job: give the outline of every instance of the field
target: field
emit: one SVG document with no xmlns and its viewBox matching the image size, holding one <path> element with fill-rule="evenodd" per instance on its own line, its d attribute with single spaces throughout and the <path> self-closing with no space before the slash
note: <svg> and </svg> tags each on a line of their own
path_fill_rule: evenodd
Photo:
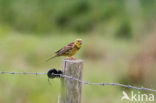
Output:
<svg viewBox="0 0 156 103">
<path fill-rule="evenodd" d="M 155 1 L 147 2 L 143 0 L 139 2 L 131 2 L 128 0 L 124 3 L 122 0 L 109 2 L 97 0 L 96 2 L 91 0 L 70 2 L 65 3 L 60 1 L 50 2 L 52 1 L 43 2 L 36 0 L 33 2 L 26 2 L 26 0 L 13 2 L 10 0 L 3 0 L 0 4 L 0 71 L 19 72 L 42 72 L 46 73 L 50 68 L 62 69 L 62 62 L 65 57 L 59 57 L 47 62 L 45 61 L 55 53 L 56 51 L 68 43 L 78 38 L 83 39 L 83 44 L 80 50 L 74 57 L 84 61 L 83 76 L 84 81 L 92 82 L 121 83 L 129 85 L 133 85 L 139 87 L 144 86 L 148 88 L 156 89 L 155 75 L 156 71 L 155 68 L 156 56 L 155 58 L 156 48 L 154 45 L 156 43 L 154 39 L 156 34 L 155 27 Z M 49 84 L 47 75 L 22 75 L 18 74 L 14 75 L 6 74 L 0 74 L 0 103 L 57 103 L 60 92 L 60 79 L 51 79 Z M 82 103 L 134 103 L 129 101 L 121 101 L 122 94 L 123 90 L 130 94 L 133 90 L 136 94 L 141 93 L 153 93 L 155 92 L 140 91 L 132 89 L 119 87 L 120 86 L 101 86 L 83 85 L 82 90 Z M 130 6 L 134 4 L 134 7 Z"/>
<path fill-rule="evenodd" d="M 108 37 L 102 37 L 104 36 L 99 37 L 95 36 L 91 36 L 89 40 L 87 36 L 79 36 L 75 35 L 75 36 L 68 34 L 64 37 L 57 35 L 46 37 L 38 37 L 30 35 L 26 35 L 22 36 L 19 34 L 15 34 L 15 35 L 3 37 L 1 43 L 1 70 L 5 71 L 24 72 L 47 72 L 50 68 L 54 68 L 61 69 L 63 57 L 56 58 L 46 63 L 46 59 L 53 55 L 53 52 L 69 42 L 74 40 L 77 38 L 83 38 L 83 46 L 79 53 L 74 57 L 84 60 L 83 80 L 93 82 L 107 82 L 105 83 L 114 82 L 119 83 L 120 78 L 127 77 L 128 73 L 128 61 L 131 57 L 137 50 L 137 44 L 131 42 L 114 40 Z M 56 103 L 57 101 L 60 90 L 60 79 L 55 79 L 50 81 L 52 85 L 49 84 L 47 76 L 16 75 L 1 75 L 1 80 L 0 78 L 1 84 L 0 86 L 1 90 L 0 99 L 2 102 L 9 103 L 14 102 L 31 103 L 38 102 L 36 103 L 49 102 Z M 122 94 L 122 88 L 117 87 L 105 86 L 97 86 L 83 85 L 82 94 L 82 99 L 83 103 L 108 102 L 112 103 L 115 102 L 120 102 L 120 97 Z M 86 52 L 91 55 L 85 55 Z M 130 51 L 133 49 L 133 52 Z"/>
</svg>

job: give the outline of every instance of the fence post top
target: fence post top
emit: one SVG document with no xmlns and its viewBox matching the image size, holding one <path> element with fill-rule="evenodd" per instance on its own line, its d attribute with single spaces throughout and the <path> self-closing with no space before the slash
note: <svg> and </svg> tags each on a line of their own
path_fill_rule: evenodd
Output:
<svg viewBox="0 0 156 103">
<path fill-rule="evenodd" d="M 83 62 L 83 60 L 77 59 L 64 59 L 63 61 L 74 63 L 79 63 Z"/>
</svg>

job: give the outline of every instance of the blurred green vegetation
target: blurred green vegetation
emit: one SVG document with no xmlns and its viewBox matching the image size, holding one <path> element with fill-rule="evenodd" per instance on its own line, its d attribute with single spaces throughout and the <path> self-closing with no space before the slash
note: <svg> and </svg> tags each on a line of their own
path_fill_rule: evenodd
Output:
<svg viewBox="0 0 156 103">
<path fill-rule="evenodd" d="M 15 0 L 17 1 L 9 0 L 0 0 L 0 22 L 2 27 L 2 29 L 5 24 L 5 28 L 11 28 L 17 31 L 24 32 L 35 32 L 38 34 L 43 35 L 47 34 L 47 35 L 52 32 L 60 31 L 71 32 L 71 31 L 76 32 L 83 32 L 83 33 L 95 30 L 99 30 L 99 29 L 101 25 L 107 28 L 108 28 L 107 25 L 111 24 L 109 28 L 114 29 L 115 31 L 114 35 L 120 36 L 124 35 L 128 35 L 122 37 L 131 37 L 135 31 L 135 27 L 133 27 L 133 22 L 134 24 L 137 20 L 139 22 L 137 23 L 145 24 L 143 28 L 147 28 L 149 26 L 147 21 L 150 20 L 152 15 L 152 18 L 156 17 L 155 10 L 156 1 L 154 0 L 147 1 L 147 0 L 134 1 L 128 0 L 109 0 L 111 1 L 103 0 L 68 0 L 64 1 L 60 0 L 48 0 L 44 1 L 40 0 Z M 100 30 L 103 31 L 104 28 L 101 28 Z M 112 25 L 116 24 L 116 26 Z M 114 22 L 113 24 L 111 23 Z"/>
<path fill-rule="evenodd" d="M 156 13 L 155 14 L 156 6 L 156 0 L 108 0 L 65 0 L 67 1 L 59 0 L 0 0 L 0 70 L 4 71 L 39 72 L 47 72 L 50 68 L 54 67 L 58 69 L 62 69 L 62 61 L 63 57 L 56 58 L 49 62 L 44 62 L 58 49 L 77 38 L 83 38 L 83 45 L 79 52 L 73 57 L 79 58 L 84 60 L 83 80 L 94 82 L 109 82 L 122 83 L 136 85 L 130 79 L 129 74 L 130 62 L 136 60 L 131 58 L 139 56 L 137 55 L 146 53 L 146 49 L 151 51 L 154 53 L 148 52 L 151 55 L 155 55 L 153 44 L 153 42 L 148 46 L 144 45 L 144 41 L 152 35 L 155 35 Z M 0 103 L 57 103 L 58 96 L 60 91 L 60 81 L 57 79 L 51 80 L 51 85 L 49 85 L 47 77 L 45 76 L 5 75 L 0 75 Z M 83 85 L 82 94 L 82 103 L 121 103 L 122 92 L 123 88 L 107 86 L 91 86 Z M 155 84 L 146 84 L 146 87 L 151 88 L 155 88 Z M 141 48 L 145 46 L 145 50 Z M 155 63 L 154 58 L 152 63 Z"/>
<path fill-rule="evenodd" d="M 76 38 L 81 37 L 67 34 L 68 36 L 61 38 L 61 36 L 40 37 L 33 35 L 26 35 L 14 34 L 14 35 L 3 38 L 3 41 L 0 42 L 1 47 L 0 56 L 1 57 L 0 61 L 1 63 L 0 70 L 5 71 L 14 71 L 37 72 L 47 72 L 50 68 L 54 67 L 61 70 L 62 65 L 62 61 L 63 57 L 56 58 L 49 62 L 44 61 L 55 51 L 70 41 L 74 40 Z M 120 57 L 120 61 L 119 59 L 117 63 L 116 60 L 113 56 L 121 55 L 119 52 L 125 52 L 126 54 L 122 54 L 123 57 L 127 55 L 126 50 L 124 48 L 131 45 L 125 41 L 122 42 L 114 41 L 114 39 L 106 38 L 102 38 L 94 36 L 93 37 L 81 36 L 84 41 L 84 45 L 77 55 L 75 55 L 76 58 L 85 59 L 83 74 L 83 80 L 95 82 L 102 82 L 100 81 L 111 82 L 115 81 L 117 82 L 120 77 L 120 72 L 116 72 L 120 70 L 122 71 L 128 71 L 123 69 L 128 66 L 125 65 L 124 58 Z M 0 86 L 1 90 L 0 97 L 1 102 L 5 102 L 10 103 L 15 102 L 30 103 L 39 102 L 37 103 L 48 102 L 52 102 L 56 103 L 57 101 L 60 90 L 60 84 L 59 79 L 55 79 L 50 81 L 52 85 L 49 84 L 46 76 L 42 76 L 20 75 L 0 75 Z M 120 103 L 120 97 L 118 97 L 121 91 L 119 88 L 110 87 L 106 86 L 107 87 L 97 86 L 88 86 L 84 85 L 83 88 L 82 99 L 83 103 L 91 103 L 107 101 L 112 101 L 116 100 Z M 93 40 L 98 41 L 90 47 L 95 46 L 96 48 L 91 51 L 85 51 L 90 48 L 89 43 L 92 43 Z M 96 57 L 88 55 L 92 53 L 97 54 L 99 53 L 104 55 Z M 119 53 L 112 52 L 114 51 Z M 133 48 L 129 48 L 129 50 Z M 86 54 L 86 56 L 83 55 Z"/>
</svg>

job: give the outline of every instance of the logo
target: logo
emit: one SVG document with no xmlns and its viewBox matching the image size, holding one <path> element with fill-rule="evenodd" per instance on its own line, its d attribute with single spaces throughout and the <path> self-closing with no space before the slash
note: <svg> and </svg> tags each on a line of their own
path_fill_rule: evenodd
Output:
<svg viewBox="0 0 156 103">
<path fill-rule="evenodd" d="M 144 101 L 149 102 L 153 102 L 154 100 L 154 94 L 142 94 L 139 92 L 135 93 L 132 91 L 131 91 L 129 96 L 125 91 L 122 92 L 123 94 L 122 98 L 121 96 L 121 101 L 125 100 L 132 101 L 142 101 L 143 102 Z"/>
</svg>

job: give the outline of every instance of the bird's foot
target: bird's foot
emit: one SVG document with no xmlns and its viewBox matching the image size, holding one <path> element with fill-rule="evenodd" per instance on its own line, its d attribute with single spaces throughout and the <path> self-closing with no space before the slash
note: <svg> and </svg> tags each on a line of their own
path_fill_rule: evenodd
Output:
<svg viewBox="0 0 156 103">
<path fill-rule="evenodd" d="M 76 58 L 71 57 L 67 57 L 68 60 L 76 60 Z"/>
</svg>

